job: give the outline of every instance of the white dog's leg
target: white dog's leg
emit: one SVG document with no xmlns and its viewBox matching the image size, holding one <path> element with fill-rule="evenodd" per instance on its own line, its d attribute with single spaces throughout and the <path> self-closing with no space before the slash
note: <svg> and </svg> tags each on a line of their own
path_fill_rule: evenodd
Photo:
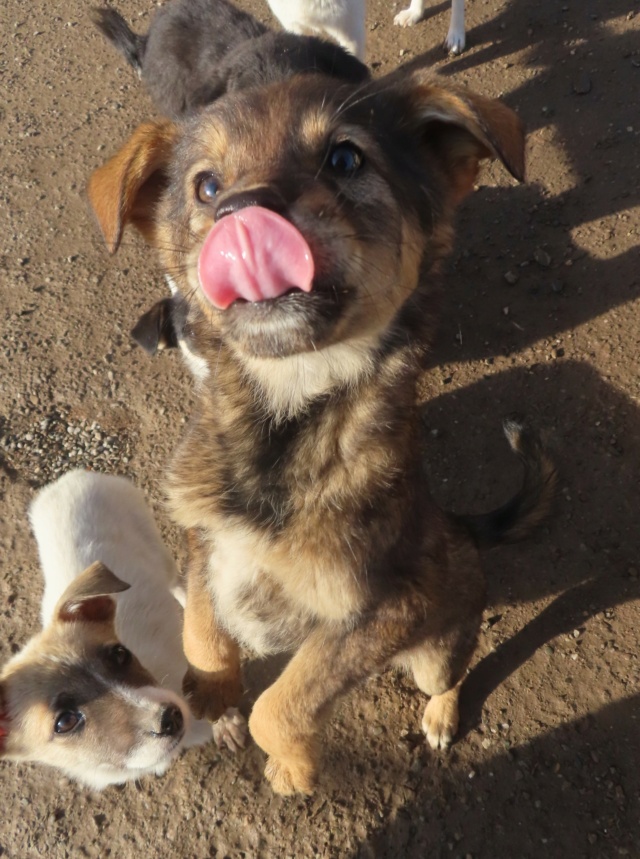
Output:
<svg viewBox="0 0 640 859">
<path fill-rule="evenodd" d="M 410 6 L 396 15 L 394 19 L 395 24 L 403 27 L 412 26 L 420 20 L 424 12 L 425 0 L 411 0 Z"/>
<path fill-rule="evenodd" d="M 455 55 L 459 54 L 464 50 L 465 44 L 465 19 L 464 0 L 452 0 L 452 10 L 449 30 L 444 44 L 446 50 L 450 53 Z"/>
<path fill-rule="evenodd" d="M 247 735 L 247 722 L 236 707 L 229 707 L 221 717 L 212 725 L 213 737 L 218 747 L 221 748 L 226 745 L 230 751 L 235 752 L 245 747 Z"/>
<path fill-rule="evenodd" d="M 324 33 L 318 33 L 322 35 L 326 34 L 340 44 L 344 48 L 359 59 L 364 61 L 364 34 L 354 34 L 352 39 L 347 31 L 329 26 L 325 26 Z"/>
</svg>

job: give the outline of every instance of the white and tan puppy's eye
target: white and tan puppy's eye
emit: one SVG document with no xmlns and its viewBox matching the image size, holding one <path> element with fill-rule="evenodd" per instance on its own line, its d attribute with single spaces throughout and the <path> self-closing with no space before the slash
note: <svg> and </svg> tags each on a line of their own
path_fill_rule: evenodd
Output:
<svg viewBox="0 0 640 859">
<path fill-rule="evenodd" d="M 107 658 L 112 665 L 117 668 L 123 668 L 127 666 L 131 663 L 132 655 L 130 651 L 121 644 L 117 644 L 110 648 L 107 654 Z"/>
<path fill-rule="evenodd" d="M 57 716 L 54 725 L 54 732 L 57 734 L 68 734 L 80 728 L 85 722 L 83 714 L 77 711 L 70 711 L 64 711 Z"/>
</svg>

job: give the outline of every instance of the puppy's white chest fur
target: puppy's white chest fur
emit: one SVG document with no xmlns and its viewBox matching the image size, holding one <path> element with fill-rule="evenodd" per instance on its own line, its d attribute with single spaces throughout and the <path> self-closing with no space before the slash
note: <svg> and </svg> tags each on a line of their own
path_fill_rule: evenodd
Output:
<svg viewBox="0 0 640 859">
<path fill-rule="evenodd" d="M 245 530 L 239 528 L 225 530 L 217 535 L 209 557 L 209 587 L 216 609 L 217 617 L 234 639 L 260 656 L 291 650 L 299 646 L 308 634 L 314 623 L 314 619 L 310 612 L 294 605 L 280 584 L 259 565 L 255 548 L 256 538 Z"/>
</svg>

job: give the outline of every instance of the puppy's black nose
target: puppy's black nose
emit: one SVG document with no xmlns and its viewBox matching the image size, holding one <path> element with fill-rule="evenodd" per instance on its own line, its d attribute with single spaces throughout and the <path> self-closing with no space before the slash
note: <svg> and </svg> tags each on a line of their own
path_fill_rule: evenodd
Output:
<svg viewBox="0 0 640 859">
<path fill-rule="evenodd" d="M 174 705 L 168 705 L 162 714 L 159 735 L 162 736 L 174 736 L 180 733 L 184 725 L 184 718 L 182 712 L 178 706 Z"/>
<path fill-rule="evenodd" d="M 230 195 L 221 199 L 215 211 L 215 220 L 218 221 L 227 215 L 232 214 L 244 208 L 257 206 L 269 209 L 279 214 L 283 214 L 286 208 L 285 200 L 277 190 L 266 186 L 261 186 Z"/>
</svg>

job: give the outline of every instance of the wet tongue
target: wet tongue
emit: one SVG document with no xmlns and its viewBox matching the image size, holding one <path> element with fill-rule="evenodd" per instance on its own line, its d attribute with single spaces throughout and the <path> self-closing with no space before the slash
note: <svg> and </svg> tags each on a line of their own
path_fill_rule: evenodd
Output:
<svg viewBox="0 0 640 859">
<path fill-rule="evenodd" d="M 254 206 L 242 209 L 221 219 L 210 231 L 201 249 L 198 264 L 199 281 L 204 294 L 215 307 L 224 310 L 237 299 L 255 302 L 277 297 L 296 287 L 306 292 L 311 291 L 314 272 L 314 263 L 308 244 L 300 233 L 290 222 L 271 210 Z"/>
</svg>

